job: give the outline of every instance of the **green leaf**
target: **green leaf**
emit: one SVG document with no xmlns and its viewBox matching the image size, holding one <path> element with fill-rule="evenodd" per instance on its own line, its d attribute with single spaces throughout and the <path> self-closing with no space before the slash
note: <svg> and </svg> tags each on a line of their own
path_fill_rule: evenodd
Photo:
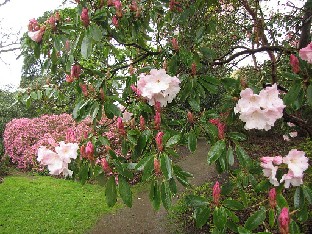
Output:
<svg viewBox="0 0 312 234">
<path fill-rule="evenodd" d="M 299 221 L 304 222 L 306 222 L 308 218 L 309 213 L 308 208 L 308 207 L 309 206 L 305 205 L 301 207 L 297 213 L 297 218 L 298 216 Z"/>
<path fill-rule="evenodd" d="M 295 221 L 292 220 L 290 223 L 290 229 L 289 227 L 290 233 L 291 234 L 297 234 L 301 233 L 300 229 L 298 225 Z"/>
<path fill-rule="evenodd" d="M 114 206 L 117 200 L 117 191 L 116 186 L 115 179 L 114 177 L 110 177 L 106 185 L 105 192 L 107 204 L 110 207 Z"/>
<path fill-rule="evenodd" d="M 194 212 L 195 224 L 197 228 L 200 228 L 207 223 L 207 222 L 210 217 L 210 208 L 208 207 L 199 207 L 197 208 L 196 208 Z"/>
<path fill-rule="evenodd" d="M 269 224 L 271 228 L 273 228 L 275 221 L 275 210 L 274 209 L 270 209 L 269 212 Z"/>
<path fill-rule="evenodd" d="M 225 226 L 227 222 L 227 216 L 224 208 L 222 207 L 216 207 L 213 213 L 213 223 L 217 228 L 221 230 L 224 229 Z"/>
<path fill-rule="evenodd" d="M 221 140 L 219 140 L 212 146 L 211 147 L 208 153 L 208 156 L 207 161 L 209 165 L 216 161 L 222 154 L 226 147 L 225 141 Z"/>
<path fill-rule="evenodd" d="M 238 233 L 241 234 L 252 234 L 249 230 L 243 227 L 239 226 L 238 229 Z"/>
<path fill-rule="evenodd" d="M 172 179 L 169 179 L 169 187 L 172 194 L 176 194 L 177 192 L 177 186 L 174 178 L 170 178 Z"/>
<path fill-rule="evenodd" d="M 289 207 L 287 201 L 281 193 L 278 193 L 276 197 L 276 199 L 278 207 L 282 209 L 284 207 Z"/>
<path fill-rule="evenodd" d="M 170 138 L 169 139 L 166 144 L 166 147 L 169 147 L 178 143 L 180 139 L 181 136 L 178 134 L 176 135 L 175 135 Z"/>
<path fill-rule="evenodd" d="M 147 162 L 155 158 L 154 157 L 153 155 L 147 155 L 149 156 L 144 155 L 144 157 L 139 161 L 135 167 L 136 170 L 143 170 L 145 165 L 147 164 Z"/>
<path fill-rule="evenodd" d="M 189 104 L 190 105 L 192 110 L 199 112 L 200 110 L 200 104 L 199 99 L 197 100 L 193 98 L 188 100 Z"/>
<path fill-rule="evenodd" d="M 166 210 L 170 210 L 169 209 L 171 206 L 171 194 L 169 186 L 167 182 L 163 181 L 161 185 L 161 199 L 164 206 Z"/>
<path fill-rule="evenodd" d="M 257 211 L 250 216 L 247 220 L 245 224 L 245 228 L 249 230 L 253 230 L 257 228 L 265 219 L 266 217 L 266 213 L 265 209 L 259 209 L 261 210 Z"/>
<path fill-rule="evenodd" d="M 89 168 L 89 164 L 83 163 L 80 169 L 79 174 L 79 179 L 81 183 L 81 184 L 85 184 L 88 178 Z"/>
<path fill-rule="evenodd" d="M 240 210 L 244 209 L 244 205 L 239 202 L 235 200 L 232 200 L 228 199 L 222 202 L 222 204 L 228 208 L 234 210 Z"/>
<path fill-rule="evenodd" d="M 192 152 L 194 152 L 196 150 L 197 144 L 197 138 L 195 133 L 194 130 L 191 130 L 188 135 L 188 149 Z"/>
<path fill-rule="evenodd" d="M 160 206 L 161 198 L 160 190 L 157 180 L 153 180 L 155 181 L 152 181 L 151 186 L 150 193 L 149 197 L 152 202 L 153 206 L 155 210 L 159 210 Z"/>
<path fill-rule="evenodd" d="M 129 207 L 132 207 L 132 192 L 128 183 L 125 178 L 121 175 L 118 175 L 118 184 L 119 192 L 120 196 L 125 204 Z"/>
<path fill-rule="evenodd" d="M 294 207 L 297 208 L 300 206 L 300 187 L 297 187 L 295 192 L 294 195 Z"/>
<path fill-rule="evenodd" d="M 296 101 L 298 97 L 300 92 L 301 92 L 301 83 L 302 82 L 298 81 L 296 82 L 292 85 L 290 89 L 284 97 L 283 100 L 284 102 L 287 106 L 292 104 Z"/>
<path fill-rule="evenodd" d="M 82 41 L 81 48 L 81 54 L 84 59 L 86 59 L 91 55 L 92 49 L 92 43 L 88 35 L 86 34 Z"/>
<path fill-rule="evenodd" d="M 236 142 L 236 152 L 240 165 L 246 168 L 249 168 L 250 167 L 252 163 L 250 158 L 243 148 L 238 144 Z"/>
<path fill-rule="evenodd" d="M 247 139 L 245 135 L 245 134 L 237 132 L 231 132 L 227 134 L 230 139 L 237 141 L 245 141 Z"/>
<path fill-rule="evenodd" d="M 98 25 L 94 24 L 93 24 L 89 27 L 90 33 L 94 41 L 100 41 L 102 37 L 102 33 L 101 29 Z"/>
<path fill-rule="evenodd" d="M 308 87 L 306 92 L 308 93 L 306 93 L 307 97 L 307 101 L 308 105 L 312 106 L 312 85 L 311 83 Z"/>
<path fill-rule="evenodd" d="M 166 178 L 167 179 L 171 179 L 172 177 L 172 167 L 171 163 L 172 164 L 171 160 L 168 156 L 167 154 L 162 154 L 160 158 L 160 162 L 161 170 L 163 174 Z"/>
<path fill-rule="evenodd" d="M 191 194 L 192 195 L 187 195 L 185 198 L 185 203 L 189 206 L 196 208 L 197 207 L 207 207 L 205 206 L 209 205 L 208 201 L 203 197 Z"/>
<path fill-rule="evenodd" d="M 233 150 L 232 146 L 229 146 L 228 148 L 226 157 L 229 165 L 232 166 L 234 165 L 234 157 Z"/>
<path fill-rule="evenodd" d="M 303 185 L 302 189 L 304 197 L 309 203 L 311 206 L 312 202 L 312 192 L 310 188 L 304 185 Z"/>
</svg>

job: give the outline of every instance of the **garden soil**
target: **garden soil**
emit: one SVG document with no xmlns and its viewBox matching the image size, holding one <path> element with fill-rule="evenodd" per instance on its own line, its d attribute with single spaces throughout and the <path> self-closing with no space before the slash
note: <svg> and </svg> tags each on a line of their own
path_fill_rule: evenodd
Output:
<svg viewBox="0 0 312 234">
<path fill-rule="evenodd" d="M 154 210 L 148 196 L 149 191 L 145 190 L 134 195 L 132 208 L 123 208 L 116 211 L 116 213 L 106 215 L 100 219 L 93 229 L 88 232 L 90 234 L 126 234 L 130 233 L 141 234 L 155 234 L 159 233 L 164 234 L 171 233 L 175 233 L 178 228 L 168 222 L 166 211 L 162 206 L 158 212 Z M 204 140 L 199 140 L 197 148 L 195 152 L 191 154 L 187 149 L 182 148 L 180 149 L 181 159 L 176 163 L 185 170 L 192 173 L 195 177 L 190 179 L 190 183 L 195 186 L 198 186 L 206 182 L 209 182 L 212 178 L 216 178 L 216 172 L 214 166 L 209 166 L 207 163 L 207 158 L 208 146 Z M 186 189 L 178 185 L 179 193 L 181 193 Z M 177 200 L 178 196 L 173 200 Z"/>
</svg>

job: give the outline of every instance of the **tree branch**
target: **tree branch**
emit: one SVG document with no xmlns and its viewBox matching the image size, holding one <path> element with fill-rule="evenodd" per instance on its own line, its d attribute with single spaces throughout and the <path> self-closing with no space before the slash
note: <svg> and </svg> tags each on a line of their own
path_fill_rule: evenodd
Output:
<svg viewBox="0 0 312 234">
<path fill-rule="evenodd" d="M 8 3 L 9 2 L 11 1 L 9 0 L 4 0 L 4 2 L 2 3 L 0 3 L 0 7 Z"/>
</svg>

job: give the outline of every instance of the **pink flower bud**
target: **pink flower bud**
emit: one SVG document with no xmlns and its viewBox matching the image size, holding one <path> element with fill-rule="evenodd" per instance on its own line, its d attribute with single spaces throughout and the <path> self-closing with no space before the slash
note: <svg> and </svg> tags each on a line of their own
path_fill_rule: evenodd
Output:
<svg viewBox="0 0 312 234">
<path fill-rule="evenodd" d="M 130 8 L 130 11 L 136 12 L 138 8 L 136 0 L 132 0 L 132 2 L 129 8 Z"/>
<path fill-rule="evenodd" d="M 114 6 L 114 4 L 115 0 L 107 0 L 107 5 L 108 7 L 113 6 Z"/>
<path fill-rule="evenodd" d="M 117 128 L 120 135 L 125 135 L 126 134 L 123 122 L 121 117 L 118 117 L 117 120 Z"/>
<path fill-rule="evenodd" d="M 122 12 L 122 5 L 120 0 L 115 0 L 114 3 L 114 5 L 116 9 L 116 16 L 119 18 L 121 18 L 123 13 Z"/>
<path fill-rule="evenodd" d="M 30 19 L 29 22 L 28 27 L 28 31 L 33 32 L 37 31 L 41 28 L 40 27 L 36 19 L 32 18 L 34 19 Z"/>
<path fill-rule="evenodd" d="M 161 174 L 160 163 L 158 159 L 156 158 L 154 158 L 154 171 L 156 175 L 160 175 Z"/>
<path fill-rule="evenodd" d="M 78 79 L 81 73 L 81 66 L 78 64 L 76 64 L 72 66 L 71 71 L 71 75 L 73 78 L 77 78 Z"/>
<path fill-rule="evenodd" d="M 86 154 L 89 155 L 93 155 L 94 151 L 94 147 L 91 141 L 89 141 L 86 146 L 85 151 Z"/>
<path fill-rule="evenodd" d="M 160 112 L 156 112 L 155 114 L 154 121 L 154 125 L 156 130 L 160 130 L 161 119 L 161 115 Z"/>
<path fill-rule="evenodd" d="M 196 63 L 192 63 L 191 68 L 191 75 L 194 76 L 196 75 L 197 71 Z"/>
<path fill-rule="evenodd" d="M 188 122 L 192 124 L 193 122 L 194 124 L 194 117 L 192 112 L 188 111 L 187 116 L 187 118 Z"/>
<path fill-rule="evenodd" d="M 273 188 L 269 190 L 269 196 L 268 194 L 269 199 L 269 203 L 271 208 L 275 208 L 277 203 L 276 202 L 276 192 L 275 188 Z"/>
<path fill-rule="evenodd" d="M 105 96 L 103 88 L 100 88 L 100 96 L 101 100 L 104 100 L 105 98 Z"/>
<path fill-rule="evenodd" d="M 87 97 L 88 96 L 88 92 L 87 85 L 85 84 L 80 84 L 80 87 L 84 96 Z"/>
<path fill-rule="evenodd" d="M 163 147 L 162 140 L 164 133 L 162 132 L 158 132 L 155 139 L 157 148 L 159 151 L 163 151 Z"/>
<path fill-rule="evenodd" d="M 66 82 L 70 83 L 74 81 L 74 78 L 71 76 L 67 74 L 65 77 Z"/>
<path fill-rule="evenodd" d="M 297 57 L 293 54 L 291 54 L 290 57 L 290 64 L 292 68 L 292 71 L 295 73 L 299 73 L 300 69 L 299 65 L 299 61 Z"/>
<path fill-rule="evenodd" d="M 157 112 L 161 113 L 161 105 L 159 101 L 156 101 L 154 107 L 155 112 Z"/>
<path fill-rule="evenodd" d="M 136 93 L 137 96 L 141 96 L 141 92 L 135 85 L 131 85 L 130 87 L 134 93 Z"/>
<path fill-rule="evenodd" d="M 220 193 L 221 191 L 220 186 L 218 181 L 217 180 L 213 187 L 213 195 L 212 193 L 213 197 L 213 201 L 216 206 L 218 206 L 220 197 Z"/>
<path fill-rule="evenodd" d="M 117 26 L 118 28 L 118 22 L 119 24 L 117 16 L 115 14 L 112 18 L 112 22 L 116 28 Z"/>
<path fill-rule="evenodd" d="M 80 154 L 81 158 L 86 158 L 85 150 L 85 146 L 83 145 L 81 145 L 80 150 Z"/>
<path fill-rule="evenodd" d="M 88 14 L 88 10 L 87 8 L 83 8 L 80 18 L 82 22 L 85 27 L 88 27 L 90 23 L 89 15 Z"/>
<path fill-rule="evenodd" d="M 53 30 L 57 29 L 56 28 L 56 20 L 54 15 L 53 15 L 49 17 L 47 21 L 47 22 L 50 26 L 52 29 Z"/>
<path fill-rule="evenodd" d="M 182 12 L 182 8 L 180 7 L 180 3 L 175 1 L 176 0 L 170 0 L 169 4 L 169 8 L 171 12 L 172 11 Z"/>
<path fill-rule="evenodd" d="M 290 222 L 289 211 L 287 207 L 283 207 L 285 208 L 282 208 L 281 212 L 278 218 L 279 224 L 279 228 L 280 234 L 289 234 L 289 224 Z"/>
<path fill-rule="evenodd" d="M 143 116 L 141 114 L 140 119 L 140 130 L 143 130 L 141 131 L 145 130 L 145 120 Z"/>
<path fill-rule="evenodd" d="M 102 158 L 101 161 L 101 165 L 104 172 L 109 175 L 112 174 L 112 170 L 109 165 L 109 164 L 106 159 L 107 158 Z"/>
<path fill-rule="evenodd" d="M 70 50 L 70 40 L 66 40 L 65 44 L 65 48 L 66 52 L 69 52 Z"/>
<path fill-rule="evenodd" d="M 179 50 L 179 46 L 176 38 L 172 38 L 171 41 L 172 46 L 173 50 L 178 51 Z"/>
<path fill-rule="evenodd" d="M 209 122 L 215 125 L 218 129 L 218 135 L 219 139 L 224 139 L 225 135 L 224 137 L 225 128 L 225 124 L 223 123 L 218 119 L 213 119 L 209 120 Z"/>
</svg>

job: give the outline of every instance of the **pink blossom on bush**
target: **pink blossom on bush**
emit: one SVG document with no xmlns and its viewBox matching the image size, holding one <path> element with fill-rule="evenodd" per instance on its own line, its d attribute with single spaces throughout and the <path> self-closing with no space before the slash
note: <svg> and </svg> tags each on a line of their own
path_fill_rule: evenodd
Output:
<svg viewBox="0 0 312 234">
<path fill-rule="evenodd" d="M 56 142 L 65 141 L 66 139 L 66 133 L 71 129 L 74 131 L 77 139 L 77 143 L 81 141 L 84 137 L 84 133 L 87 133 L 91 131 L 89 118 L 79 123 L 75 122 L 71 115 L 67 114 L 62 114 L 60 115 L 44 115 L 38 118 L 28 119 L 29 118 L 14 119 L 7 124 L 3 136 L 4 140 L 5 152 L 17 166 L 19 169 L 36 169 L 39 165 L 36 159 L 37 151 L 40 146 L 44 146 L 50 149 L 54 149 Z M 54 142 L 54 144 L 50 143 Z"/>
<path fill-rule="evenodd" d="M 299 151 L 296 149 L 292 149 L 288 154 L 287 156 L 283 158 L 283 163 L 288 165 L 288 167 L 293 173 L 295 177 L 301 177 L 303 176 L 303 172 L 307 169 L 309 165 L 308 163 L 308 159 L 309 158 L 305 157 L 305 153 L 303 151 Z"/>
<path fill-rule="evenodd" d="M 312 63 L 312 43 L 311 43 L 306 46 L 306 47 L 299 50 L 299 57 L 303 60 L 307 61 L 308 63 Z"/>
<path fill-rule="evenodd" d="M 245 123 L 245 129 L 260 129 L 269 130 L 274 125 L 275 121 L 283 116 L 283 110 L 285 107 L 283 100 L 278 97 L 279 92 L 275 83 L 272 87 L 267 87 L 260 91 L 259 95 L 253 93 L 251 89 L 247 88 L 244 90 L 242 90 L 240 95 L 241 97 L 238 102 L 233 111 L 240 114 L 239 118 Z"/>
</svg>

